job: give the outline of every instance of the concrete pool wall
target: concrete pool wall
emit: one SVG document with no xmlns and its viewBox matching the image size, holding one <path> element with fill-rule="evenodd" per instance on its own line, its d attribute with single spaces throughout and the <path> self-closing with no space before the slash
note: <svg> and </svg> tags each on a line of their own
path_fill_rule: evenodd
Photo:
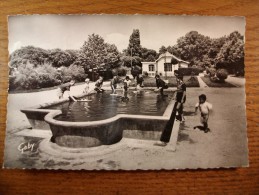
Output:
<svg viewBox="0 0 259 195">
<path fill-rule="evenodd" d="M 123 137 L 130 138 L 153 140 L 159 140 L 161 133 L 169 119 L 174 105 L 174 100 L 170 101 L 163 115 L 161 116 L 138 115 L 124 114 L 117 114 L 116 116 L 103 120 L 83 122 L 78 122 L 58 121 L 53 118 L 62 113 L 61 110 L 43 109 L 45 107 L 62 103 L 68 101 L 68 99 L 64 100 L 59 100 L 51 103 L 35 106 L 36 107 L 21 110 L 27 117 L 33 129 L 43 129 L 52 131 L 52 136 L 51 141 L 61 146 L 76 148 L 81 148 L 113 144 L 119 142 Z M 79 98 L 86 95 L 82 95 Z"/>
</svg>

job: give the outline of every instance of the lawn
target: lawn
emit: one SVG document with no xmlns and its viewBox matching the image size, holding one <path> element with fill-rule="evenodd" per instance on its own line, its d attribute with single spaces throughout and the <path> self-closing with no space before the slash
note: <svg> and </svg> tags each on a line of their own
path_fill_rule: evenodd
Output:
<svg viewBox="0 0 259 195">
<path fill-rule="evenodd" d="M 199 87 L 199 83 L 197 77 L 185 76 L 184 79 L 184 81 L 187 87 Z M 156 83 L 155 78 L 151 77 L 147 77 L 145 78 L 144 79 L 144 87 L 156 87 Z M 174 77 L 167 77 L 167 79 L 164 78 L 166 77 L 162 77 L 163 80 L 169 80 L 169 87 L 174 87 L 178 86 L 176 84 L 176 78 Z"/>
<path fill-rule="evenodd" d="M 209 77 L 201 77 L 202 80 L 210 87 L 219 87 L 217 88 L 224 87 L 230 88 L 233 87 L 237 87 L 227 82 L 221 83 L 216 82 L 212 82 Z"/>
</svg>

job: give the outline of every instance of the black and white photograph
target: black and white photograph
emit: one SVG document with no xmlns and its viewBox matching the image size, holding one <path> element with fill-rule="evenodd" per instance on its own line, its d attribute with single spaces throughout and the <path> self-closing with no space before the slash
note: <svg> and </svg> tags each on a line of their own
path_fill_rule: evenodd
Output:
<svg viewBox="0 0 259 195">
<path fill-rule="evenodd" d="M 14 169 L 110 170 L 152 170 L 198 169 L 249 167 L 246 110 L 245 79 L 245 38 L 246 18 L 239 16 L 146 15 L 99 14 L 93 15 L 17 15 L 8 17 L 9 82 L 4 159 L 3 167 Z"/>
</svg>

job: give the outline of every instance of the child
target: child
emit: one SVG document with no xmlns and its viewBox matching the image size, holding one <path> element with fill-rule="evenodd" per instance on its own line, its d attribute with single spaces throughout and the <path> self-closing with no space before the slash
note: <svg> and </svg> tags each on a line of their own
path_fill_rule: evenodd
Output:
<svg viewBox="0 0 259 195">
<path fill-rule="evenodd" d="M 207 102 L 206 101 L 206 95 L 203 94 L 199 96 L 199 104 L 198 102 L 195 106 L 195 112 L 196 114 L 198 109 L 199 109 L 201 113 L 201 115 L 200 122 L 204 125 L 202 126 L 195 126 L 194 129 L 199 128 L 199 129 L 204 131 L 206 133 L 210 131 L 210 129 L 208 127 L 208 121 L 210 112 L 212 109 L 212 104 L 211 104 Z"/>
<path fill-rule="evenodd" d="M 101 93 L 105 90 L 102 89 L 103 82 L 103 79 L 100 75 L 99 78 L 96 82 L 95 85 L 95 89 L 94 89 L 97 93 Z"/>
<path fill-rule="evenodd" d="M 182 122 L 186 121 L 185 120 L 183 114 L 183 106 L 186 101 L 186 85 L 183 81 L 183 76 L 179 74 L 176 75 L 177 83 L 177 90 L 175 96 L 176 94 L 175 99 L 177 103 L 178 101 L 177 107 L 177 109 L 176 107 L 178 113 L 176 117 L 176 119 Z"/>
<path fill-rule="evenodd" d="M 86 78 L 85 81 L 86 84 L 84 89 L 83 93 L 89 93 L 89 82 L 90 82 L 89 78 Z"/>
<path fill-rule="evenodd" d="M 123 95 L 124 95 L 122 99 L 124 100 L 128 100 L 127 94 L 128 92 L 129 85 L 131 82 L 130 78 L 128 77 L 130 76 L 126 76 L 126 77 L 123 82 Z"/>
<path fill-rule="evenodd" d="M 137 90 L 139 90 L 144 86 L 143 82 L 144 84 L 144 80 L 142 75 L 140 74 L 139 74 L 136 79 L 137 84 L 137 88 L 136 86 Z"/>
<path fill-rule="evenodd" d="M 75 80 L 72 80 L 68 83 L 66 83 L 59 86 L 58 91 L 58 95 L 59 99 L 63 98 L 63 96 L 66 90 L 67 92 L 68 90 L 68 94 L 70 97 L 70 92 L 69 94 L 71 86 L 73 86 L 75 84 Z"/>
<path fill-rule="evenodd" d="M 116 90 L 118 82 L 118 79 L 116 75 L 114 75 L 113 79 L 111 81 L 110 86 L 111 84 L 112 93 L 110 94 L 116 94 Z"/>
<path fill-rule="evenodd" d="M 168 86 L 165 82 L 165 81 L 161 79 L 159 75 L 156 75 L 155 78 L 156 80 L 157 90 L 154 91 L 160 91 L 161 96 L 164 97 L 164 95 L 163 90 L 168 88 Z"/>
<path fill-rule="evenodd" d="M 130 78 L 128 77 L 130 76 L 126 76 L 126 77 L 123 82 L 124 87 L 123 88 L 124 93 L 128 91 L 129 85 L 131 82 Z"/>
</svg>

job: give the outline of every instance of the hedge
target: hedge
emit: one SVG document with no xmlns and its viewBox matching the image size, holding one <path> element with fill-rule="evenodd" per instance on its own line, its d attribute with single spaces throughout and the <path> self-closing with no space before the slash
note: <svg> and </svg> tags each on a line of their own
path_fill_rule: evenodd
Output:
<svg viewBox="0 0 259 195">
<path fill-rule="evenodd" d="M 188 76 L 199 75 L 200 71 L 201 72 L 203 71 L 199 68 L 195 68 L 189 67 L 191 68 L 179 68 L 178 70 L 180 74 L 184 76 Z"/>
</svg>

